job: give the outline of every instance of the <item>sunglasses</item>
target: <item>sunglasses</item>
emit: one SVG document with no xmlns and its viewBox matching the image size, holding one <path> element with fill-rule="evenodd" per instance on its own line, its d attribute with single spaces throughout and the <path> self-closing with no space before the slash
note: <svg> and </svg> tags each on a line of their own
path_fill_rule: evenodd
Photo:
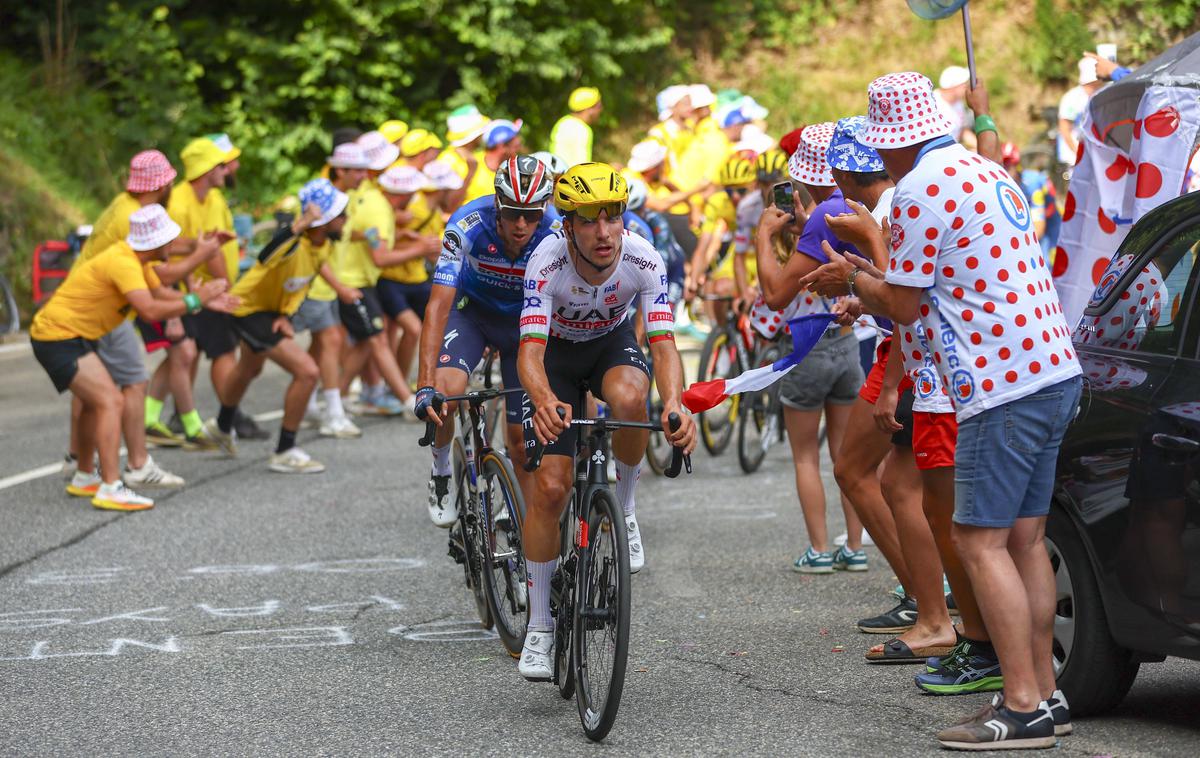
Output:
<svg viewBox="0 0 1200 758">
<path fill-rule="evenodd" d="M 596 221 L 602 212 L 606 212 L 608 219 L 613 220 L 621 217 L 627 209 L 627 203 L 622 201 L 611 201 L 577 206 L 574 212 L 579 216 L 588 221 Z"/>
<path fill-rule="evenodd" d="M 741 197 L 745 195 L 749 192 L 749 188 L 728 188 L 724 191 L 731 197 Z"/>
<path fill-rule="evenodd" d="M 511 222 L 515 222 L 519 219 L 523 219 L 531 223 L 535 223 L 540 221 L 544 215 L 544 208 L 517 207 L 499 204 L 499 210 L 501 218 L 505 221 Z"/>
</svg>

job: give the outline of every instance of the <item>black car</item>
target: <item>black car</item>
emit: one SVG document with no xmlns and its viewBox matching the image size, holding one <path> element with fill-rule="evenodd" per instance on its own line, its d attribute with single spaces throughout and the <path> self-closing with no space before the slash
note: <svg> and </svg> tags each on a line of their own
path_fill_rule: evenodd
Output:
<svg viewBox="0 0 1200 758">
<path fill-rule="evenodd" d="M 1054 655 L 1059 682 L 1076 714 L 1096 713 L 1116 706 L 1131 686 L 1141 664 L 1175 656 L 1200 660 L 1200 303 L 1196 302 L 1200 281 L 1200 193 L 1183 196 L 1148 213 L 1131 230 L 1103 274 L 1074 337 L 1085 380 L 1080 409 L 1063 442 L 1046 539 L 1057 581 Z"/>
</svg>

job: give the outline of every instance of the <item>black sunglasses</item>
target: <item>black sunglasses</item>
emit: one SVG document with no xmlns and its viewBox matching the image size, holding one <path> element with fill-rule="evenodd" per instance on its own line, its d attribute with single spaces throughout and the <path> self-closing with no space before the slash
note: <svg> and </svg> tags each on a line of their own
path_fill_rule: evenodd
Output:
<svg viewBox="0 0 1200 758">
<path fill-rule="evenodd" d="M 528 222 L 533 223 L 539 222 L 544 215 L 544 208 L 522 208 L 503 205 L 499 205 L 499 211 L 502 219 L 509 222 L 515 222 L 519 219 L 524 219 Z"/>
</svg>

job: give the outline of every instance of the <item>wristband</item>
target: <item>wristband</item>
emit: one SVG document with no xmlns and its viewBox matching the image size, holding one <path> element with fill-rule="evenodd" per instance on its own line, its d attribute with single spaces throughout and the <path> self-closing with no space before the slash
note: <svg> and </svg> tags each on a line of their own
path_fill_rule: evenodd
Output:
<svg viewBox="0 0 1200 758">
<path fill-rule="evenodd" d="M 995 122 L 991 116 L 986 114 L 982 114 L 975 117 L 974 126 L 974 131 L 977 135 L 986 131 L 990 131 L 998 134 L 998 130 Z"/>
<path fill-rule="evenodd" d="M 187 314 L 194 314 L 200 311 L 203 307 L 199 297 L 195 293 L 189 292 L 184 295 L 183 299 L 186 309 Z"/>
</svg>

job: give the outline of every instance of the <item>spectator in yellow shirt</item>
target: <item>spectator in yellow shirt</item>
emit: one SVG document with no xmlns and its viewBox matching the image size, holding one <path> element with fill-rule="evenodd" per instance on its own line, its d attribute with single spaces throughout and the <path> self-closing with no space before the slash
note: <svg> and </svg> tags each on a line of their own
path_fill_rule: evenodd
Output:
<svg viewBox="0 0 1200 758">
<path fill-rule="evenodd" d="M 592 126 L 600 116 L 603 107 L 599 90 L 593 87 L 581 87 L 574 90 L 568 98 L 568 106 L 570 113 L 562 117 L 553 128 L 550 135 L 549 152 L 560 156 L 569 166 L 592 161 L 593 137 Z"/>
<path fill-rule="evenodd" d="M 657 140 L 649 139 L 634 145 L 627 167 L 627 177 L 641 179 L 647 186 L 648 192 L 646 207 L 651 210 L 665 214 L 672 234 L 685 252 L 686 260 L 690 260 L 696 248 L 697 239 L 691 228 L 690 207 L 687 200 L 709 188 L 711 182 L 705 179 L 691 187 L 679 186 L 670 174 L 668 147 Z"/>
<path fill-rule="evenodd" d="M 689 122 L 693 115 L 693 109 L 690 93 L 690 88 L 686 85 L 673 85 L 660 92 L 656 99 L 656 104 L 659 109 L 659 123 L 649 130 L 649 137 L 657 140 L 667 147 L 669 167 L 678 167 L 684 153 L 694 134 Z"/>
<path fill-rule="evenodd" d="M 484 150 L 476 171 L 467 187 L 464 202 L 469 202 L 483 196 L 494 194 L 495 175 L 498 168 L 505 160 L 516 155 L 522 151 L 523 145 L 521 136 L 522 122 L 499 119 L 489 122 L 482 137 Z"/>
</svg>

